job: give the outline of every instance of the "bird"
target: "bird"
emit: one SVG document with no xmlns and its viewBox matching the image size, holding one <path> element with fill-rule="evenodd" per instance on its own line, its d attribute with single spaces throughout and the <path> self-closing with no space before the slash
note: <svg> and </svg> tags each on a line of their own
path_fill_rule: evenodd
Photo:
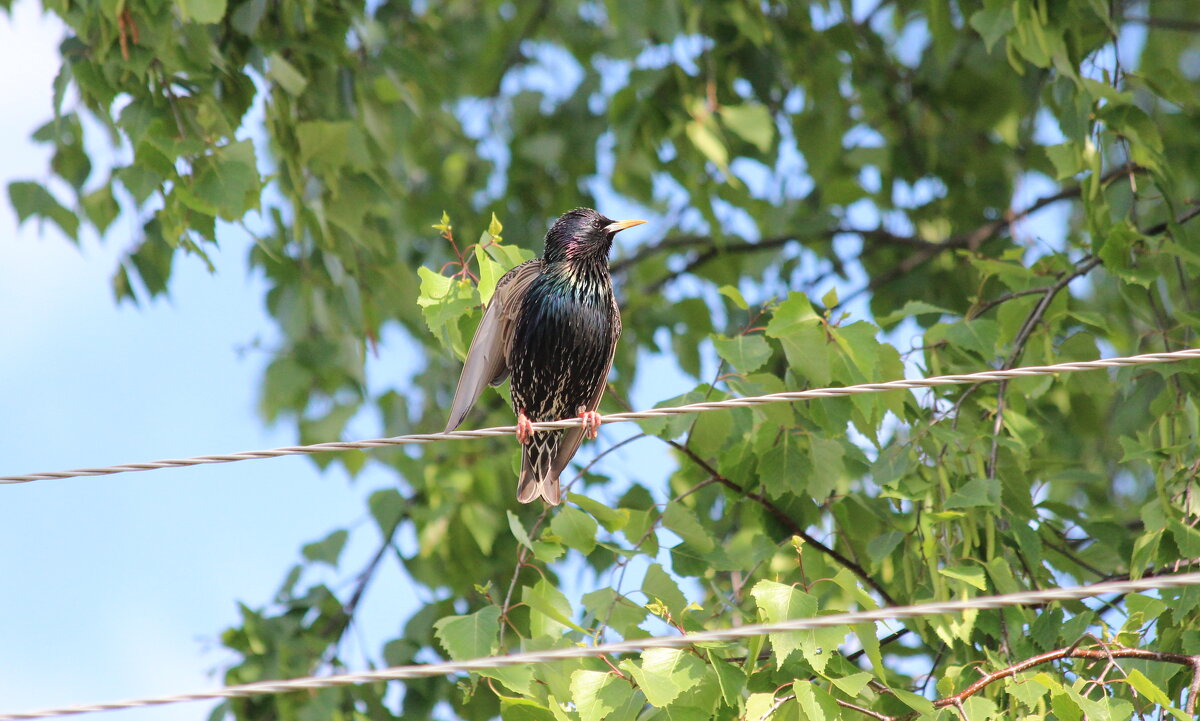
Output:
<svg viewBox="0 0 1200 721">
<path fill-rule="evenodd" d="M 601 418 L 596 411 L 604 392 L 623 324 L 612 287 L 607 259 L 616 233 L 643 224 L 643 220 L 611 220 L 591 208 L 576 208 L 561 215 L 547 231 L 543 255 L 512 268 L 500 278 L 471 343 L 452 403 L 446 432 L 459 427 L 486 385 L 497 386 L 511 376 L 511 397 L 522 455 L 517 498 L 522 504 L 541 498 L 551 506 L 561 503 L 559 476 L 576 453 L 584 437 L 597 438 Z M 530 424 L 578 416 L 584 420 L 581 426 L 535 433 Z"/>
</svg>

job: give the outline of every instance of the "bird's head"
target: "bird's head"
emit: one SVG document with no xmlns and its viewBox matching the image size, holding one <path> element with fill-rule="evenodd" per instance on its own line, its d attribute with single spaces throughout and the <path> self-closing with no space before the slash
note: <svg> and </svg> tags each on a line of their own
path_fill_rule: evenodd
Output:
<svg viewBox="0 0 1200 721">
<path fill-rule="evenodd" d="M 585 208 L 577 208 L 564 214 L 557 219 L 546 235 L 544 257 L 547 262 L 556 262 L 582 260 L 606 260 L 615 234 L 621 230 L 645 223 L 641 220 L 630 220 L 614 221 L 591 209 Z"/>
</svg>

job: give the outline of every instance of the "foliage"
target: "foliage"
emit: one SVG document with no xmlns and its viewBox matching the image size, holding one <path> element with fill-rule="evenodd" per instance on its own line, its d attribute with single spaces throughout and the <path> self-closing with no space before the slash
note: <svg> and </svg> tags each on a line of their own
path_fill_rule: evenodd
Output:
<svg viewBox="0 0 1200 721">
<path fill-rule="evenodd" d="M 659 218 L 649 242 L 619 249 L 614 267 L 626 328 L 606 409 L 616 409 L 641 377 L 636 360 L 664 354 L 695 389 L 660 404 L 945 373 L 1187 347 L 1200 323 L 1200 238 L 1189 224 L 1200 189 L 1200 75 L 1196 71 L 1200 7 L 1188 0 L 883 0 L 869 8 L 847 0 L 365 3 L 340 0 L 129 0 L 95 3 L 44 2 L 68 24 L 54 116 L 33 138 L 54 147 L 51 181 L 7 188 L 18 217 L 51 221 L 71 237 L 108 230 L 120 213 L 139 218 L 142 230 L 113 279 L 118 299 L 167 293 L 174 262 L 252 238 L 251 260 L 271 284 L 266 303 L 283 336 L 263 377 L 262 416 L 294 422 L 303 441 L 332 440 L 356 414 L 377 413 L 387 435 L 440 429 L 466 343 L 500 272 L 536 252 L 548 219 L 575 205 L 638 204 Z M 353 474 L 368 460 L 394 471 L 395 483 L 370 497 L 381 550 L 345 593 L 307 580 L 315 564 L 338 565 L 345 530 L 308 546 L 271 604 L 250 608 L 223 639 L 241 658 L 226 674 L 230 684 L 341 669 L 340 642 L 376 569 L 393 561 L 431 594 L 373 661 L 391 665 L 695 629 L 1161 572 L 1200 556 L 1197 522 L 1197 378 L 1185 364 L 912 393 L 881 394 L 641 422 L 643 453 L 670 453 L 678 467 L 665 478 L 608 455 L 581 475 L 566 506 L 549 512 L 515 505 L 512 439 L 335 456 Z M 494 717 L 547 720 L 756 718 L 1121 718 L 1187 702 L 1188 665 L 1159 654 L 1200 655 L 1200 595 L 1193 590 L 860 627 L 772 636 L 756 642 L 504 669 L 467 677 L 406 682 L 399 700 L 382 684 L 228 702 L 215 715 L 243 719 Z M 417 350 L 410 386 L 371 396 L 363 359 L 388 329 Z M 1057 649 L 1079 651 L 963 693 L 979 675 Z M 489 426 L 512 422 L 501 397 L 488 395 L 472 420 Z M 108 166 L 92 148 L 106 139 L 120 151 Z M 393 545 L 400 529 L 418 543 Z"/>
</svg>

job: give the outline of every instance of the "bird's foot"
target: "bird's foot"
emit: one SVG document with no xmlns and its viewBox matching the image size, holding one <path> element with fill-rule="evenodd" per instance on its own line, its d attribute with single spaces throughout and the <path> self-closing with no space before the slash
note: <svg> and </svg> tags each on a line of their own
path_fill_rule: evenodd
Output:
<svg viewBox="0 0 1200 721">
<path fill-rule="evenodd" d="M 593 440 L 598 438 L 598 434 L 601 423 L 601 415 L 593 410 L 589 410 L 584 406 L 579 406 L 578 411 L 580 417 L 583 421 L 583 426 L 586 437 Z"/>
<path fill-rule="evenodd" d="M 532 438 L 534 431 L 532 423 L 523 410 L 518 413 L 518 417 L 516 425 L 516 437 L 521 444 L 528 444 Z"/>
</svg>

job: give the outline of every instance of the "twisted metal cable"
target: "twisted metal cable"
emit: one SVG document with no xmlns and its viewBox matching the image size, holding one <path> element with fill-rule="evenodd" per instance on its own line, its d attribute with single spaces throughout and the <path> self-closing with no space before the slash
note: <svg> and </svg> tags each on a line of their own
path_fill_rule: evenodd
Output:
<svg viewBox="0 0 1200 721">
<path fill-rule="evenodd" d="M 1200 358 L 1200 348 L 1097 360 L 939 376 L 921 379 L 904 379 L 885 382 L 777 393 L 606 415 L 600 419 L 604 424 L 717 410 L 730 407 L 740 407 L 899 390 L 1010 380 L 1017 378 L 1149 364 L 1167 363 Z M 0 476 L 0 484 L 13 484 L 44 480 L 103 475 L 298 455 L 430 443 L 439 441 L 515 435 L 516 426 L 504 426 L 484 429 L 408 435 L 385 438 L 279 447 L 272 449 L 210 455 L 60 471 L 7 476 Z M 570 428 L 582 424 L 581 418 L 531 424 L 536 431 Z"/>
<path fill-rule="evenodd" d="M 1103 582 L 1084 586 L 1020 592 L 955 601 L 945 601 L 787 620 L 776 623 L 747 625 L 728 629 L 632 640 L 588 646 L 578 646 L 456 661 L 394 667 L 372 671 L 249 683 L 206 691 L 93 704 L 87 704 L 0 715 L 0 721 L 21 721 L 206 700 L 238 698 L 338 687 L 374 682 L 442 676 L 468 672 L 585 657 L 595 657 L 650 649 L 683 648 L 699 643 L 740 640 L 760 635 L 963 612 L 964 611 L 1035 605 L 1053 601 L 1069 601 L 1104 595 L 1200 585 L 1200 571 L 1132 580 Z"/>
</svg>

